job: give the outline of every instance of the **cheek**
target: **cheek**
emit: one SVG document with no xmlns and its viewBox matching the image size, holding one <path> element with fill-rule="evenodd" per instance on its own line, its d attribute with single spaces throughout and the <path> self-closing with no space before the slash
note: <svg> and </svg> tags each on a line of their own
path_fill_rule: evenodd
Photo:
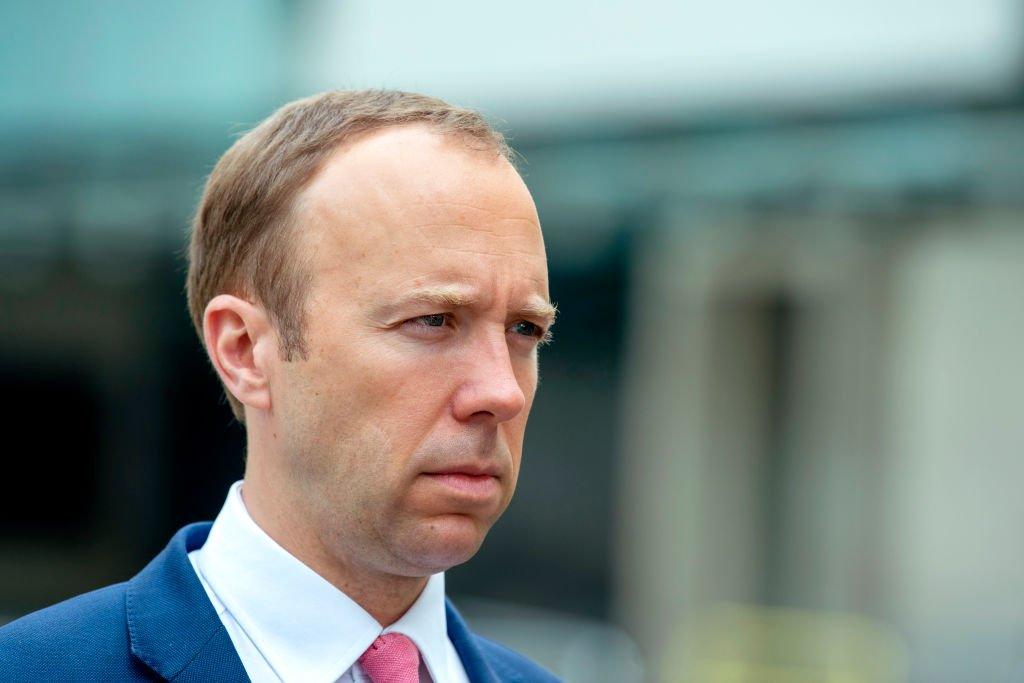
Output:
<svg viewBox="0 0 1024 683">
<path fill-rule="evenodd" d="M 516 370 L 516 379 L 523 393 L 525 401 L 522 411 L 510 422 L 515 424 L 520 433 L 524 430 L 535 397 L 539 382 L 539 375 L 536 355 L 530 361 L 524 361 L 522 367 Z"/>
<path fill-rule="evenodd" d="M 391 346 L 379 335 L 370 334 L 363 338 L 351 335 L 344 339 L 322 344 L 310 356 L 309 367 L 304 371 L 308 378 L 307 409 L 319 414 L 317 421 L 327 441 L 323 446 L 345 462 L 343 466 L 354 476 L 371 464 L 378 470 L 400 470 L 419 445 L 443 419 L 448 407 L 452 373 L 448 362 L 437 354 L 413 353 L 411 349 Z"/>
<path fill-rule="evenodd" d="M 526 397 L 526 411 L 528 411 L 531 404 L 539 383 L 539 363 L 538 350 L 536 349 L 529 357 L 522 359 L 521 363 L 516 367 L 515 371 L 517 379 Z"/>
<path fill-rule="evenodd" d="M 398 401 L 412 390 L 427 388 L 438 383 L 445 375 L 442 371 L 444 357 L 433 349 L 419 345 L 409 340 L 403 340 L 397 332 L 363 329 L 353 324 L 344 329 L 323 328 L 320 332 L 322 341 L 315 350 L 315 362 L 337 391 L 358 391 L 362 401 L 369 406 Z"/>
</svg>

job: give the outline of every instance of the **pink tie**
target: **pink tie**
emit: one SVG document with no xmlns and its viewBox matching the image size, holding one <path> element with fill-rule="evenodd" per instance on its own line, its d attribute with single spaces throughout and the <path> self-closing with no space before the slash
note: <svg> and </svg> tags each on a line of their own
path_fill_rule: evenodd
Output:
<svg viewBox="0 0 1024 683">
<path fill-rule="evenodd" d="M 419 683 L 419 652 L 415 644 L 405 635 L 394 632 L 380 635 L 360 657 L 358 661 L 373 683 Z"/>
</svg>

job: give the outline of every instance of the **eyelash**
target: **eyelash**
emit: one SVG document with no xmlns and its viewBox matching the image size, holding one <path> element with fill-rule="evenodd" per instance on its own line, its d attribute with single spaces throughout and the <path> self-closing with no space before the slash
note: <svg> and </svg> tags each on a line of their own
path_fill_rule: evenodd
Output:
<svg viewBox="0 0 1024 683">
<path fill-rule="evenodd" d="M 520 335 L 526 337 L 530 337 L 536 340 L 539 346 L 550 343 L 552 339 L 551 331 L 545 329 L 541 326 L 530 321 L 520 320 L 513 324 L 513 327 L 521 323 L 532 325 L 535 329 L 534 334 L 524 335 Z M 439 328 L 443 325 L 425 325 L 422 321 L 429 318 L 443 318 L 446 323 L 454 319 L 451 313 L 436 313 L 413 318 L 405 322 L 412 323 L 417 323 L 426 327 Z"/>
</svg>

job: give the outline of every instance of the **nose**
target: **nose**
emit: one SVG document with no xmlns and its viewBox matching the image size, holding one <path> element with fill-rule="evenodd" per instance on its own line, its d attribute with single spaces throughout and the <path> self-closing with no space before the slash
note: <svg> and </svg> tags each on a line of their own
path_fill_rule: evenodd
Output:
<svg viewBox="0 0 1024 683">
<path fill-rule="evenodd" d="M 463 371 L 463 380 L 453 396 L 453 411 L 455 418 L 461 421 L 484 420 L 497 424 L 515 418 L 525 407 L 526 397 L 514 370 L 506 338 L 502 337 L 484 340 L 474 343 L 465 356 L 459 361 Z"/>
</svg>

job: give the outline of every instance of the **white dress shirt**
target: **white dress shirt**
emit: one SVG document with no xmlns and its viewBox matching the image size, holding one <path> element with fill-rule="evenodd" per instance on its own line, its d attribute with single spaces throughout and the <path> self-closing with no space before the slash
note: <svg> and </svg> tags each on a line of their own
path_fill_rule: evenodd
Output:
<svg viewBox="0 0 1024 683">
<path fill-rule="evenodd" d="M 188 553 L 190 561 L 230 637 L 250 678 L 256 683 L 272 682 L 333 683 L 370 683 L 356 660 L 380 634 L 395 631 L 410 637 L 421 654 L 420 683 L 469 683 L 465 670 L 447 634 L 443 572 L 431 576 L 418 599 L 400 619 L 385 629 L 362 607 L 276 543 L 249 516 L 241 495 L 241 482 L 234 483 L 203 547 Z"/>
</svg>

